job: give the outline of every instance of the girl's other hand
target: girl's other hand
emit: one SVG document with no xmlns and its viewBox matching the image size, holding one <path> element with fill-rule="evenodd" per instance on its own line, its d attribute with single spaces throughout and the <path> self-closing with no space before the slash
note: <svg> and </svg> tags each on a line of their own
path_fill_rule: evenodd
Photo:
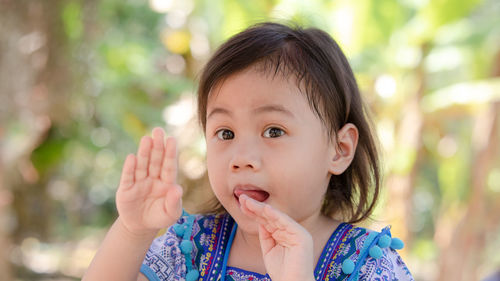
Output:
<svg viewBox="0 0 500 281">
<path fill-rule="evenodd" d="M 160 229 L 173 225 L 182 214 L 182 188 L 176 184 L 177 168 L 176 141 L 171 137 L 164 141 L 164 131 L 160 128 L 155 128 L 152 133 L 153 137 L 145 136 L 141 139 L 137 155 L 131 154 L 127 156 L 123 168 L 120 183 L 116 195 L 116 203 L 119 215 L 119 220 L 127 230 L 133 234 L 141 235 L 155 233 Z"/>
<path fill-rule="evenodd" d="M 269 205 L 255 200 L 245 195 L 240 195 L 240 203 L 245 214 L 255 219 L 259 224 L 259 239 L 266 269 L 272 280 L 274 281 L 287 280 L 314 280 L 313 267 L 313 239 L 309 232 L 287 215 L 273 208 Z"/>
</svg>

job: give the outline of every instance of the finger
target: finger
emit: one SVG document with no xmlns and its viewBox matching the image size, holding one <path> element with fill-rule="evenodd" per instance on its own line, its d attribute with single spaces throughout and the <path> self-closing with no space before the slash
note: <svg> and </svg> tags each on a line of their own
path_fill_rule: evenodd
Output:
<svg viewBox="0 0 500 281">
<path fill-rule="evenodd" d="M 267 224 L 273 223 L 274 220 L 276 220 L 275 216 L 271 216 L 268 214 L 266 214 L 265 210 L 269 207 L 271 211 L 273 210 L 271 206 L 267 204 L 258 201 L 244 194 L 243 194 L 239 197 L 242 199 L 243 203 L 242 205 L 248 210 L 248 213 L 253 215 L 259 218 L 264 221 Z"/>
<path fill-rule="evenodd" d="M 276 246 L 276 242 L 273 238 L 270 232 L 269 232 L 261 225 L 259 225 L 259 230 L 258 228 L 260 244 L 262 252 L 264 255 L 268 253 L 270 251 Z"/>
<path fill-rule="evenodd" d="M 310 235 L 305 228 L 290 217 L 288 215 L 273 208 L 269 205 L 266 205 L 263 211 L 263 216 L 267 218 L 268 224 L 265 226 L 268 231 L 272 233 L 273 238 L 280 244 L 284 246 L 290 247 L 295 246 L 310 238 Z"/>
<path fill-rule="evenodd" d="M 247 205 L 248 203 L 248 196 L 244 194 L 242 194 L 238 199 L 243 213 L 251 217 L 255 217 L 257 215 L 252 211 L 251 211 Z"/>
<path fill-rule="evenodd" d="M 246 205 L 249 210 L 263 221 L 261 223 L 269 232 L 274 233 L 277 229 L 287 231 L 291 231 L 289 230 L 294 229 L 299 225 L 287 215 L 273 208 L 269 205 L 255 200 L 243 194 Z"/>
<path fill-rule="evenodd" d="M 245 198 L 246 196 L 241 195 L 239 199 L 242 212 L 247 216 L 255 221 L 260 224 L 265 224 L 268 222 L 256 214 L 248 209 L 247 205 L 247 201 L 249 201 Z"/>
<path fill-rule="evenodd" d="M 271 232 L 271 233 L 275 232 L 278 228 L 276 227 L 274 222 L 267 216 L 265 216 L 264 210 L 267 208 L 272 208 L 270 205 L 257 201 L 251 198 L 244 194 L 243 193 L 240 197 L 242 201 L 242 208 L 245 213 L 245 207 L 248 212 L 249 216 L 254 218 L 257 222 L 265 227 L 267 231 Z"/>
<path fill-rule="evenodd" d="M 302 227 L 287 215 L 278 211 L 267 205 L 263 211 L 263 217 L 266 217 L 267 223 L 262 225 L 271 235 L 275 243 L 288 248 L 296 246 L 301 241 L 300 237 L 301 229 Z"/>
<path fill-rule="evenodd" d="M 129 154 L 125 160 L 124 163 L 120 180 L 120 183 L 119 188 L 121 188 L 125 190 L 129 188 L 133 185 L 134 181 L 134 176 L 136 161 L 135 155 L 133 154 Z"/>
<path fill-rule="evenodd" d="M 149 175 L 154 178 L 159 178 L 163 158 L 164 150 L 164 133 L 162 129 L 158 127 L 153 129 L 153 147 L 151 152 L 151 156 L 149 164 Z"/>
<path fill-rule="evenodd" d="M 239 201 L 241 206 L 242 211 L 249 216 L 264 223 L 266 218 L 262 217 L 261 211 L 263 210 L 264 204 L 257 201 L 251 198 L 247 195 L 243 194 L 239 197 Z"/>
<path fill-rule="evenodd" d="M 262 216 L 262 214 L 261 214 L 264 208 L 264 203 L 262 203 L 252 198 L 245 194 L 241 194 L 239 198 L 241 202 L 240 203 L 240 204 L 243 203 L 242 206 L 246 207 L 248 210 L 249 211 L 258 216 Z"/>
<path fill-rule="evenodd" d="M 263 207 L 262 216 L 266 218 L 269 222 L 271 224 L 275 227 L 281 229 L 285 229 L 290 227 L 294 227 L 297 223 L 287 215 L 275 209 L 268 205 Z"/>
<path fill-rule="evenodd" d="M 147 175 L 147 171 L 150 155 L 152 143 L 152 139 L 148 136 L 145 136 L 141 139 L 137 155 L 137 165 L 135 173 L 135 177 L 136 181 L 144 179 Z"/>
<path fill-rule="evenodd" d="M 177 175 L 177 154 L 176 141 L 174 137 L 169 137 L 166 141 L 166 147 L 162 166 L 161 171 L 161 180 L 169 184 L 175 184 Z"/>
<path fill-rule="evenodd" d="M 168 214 L 172 217 L 174 217 L 177 219 L 181 216 L 182 212 L 182 197 L 183 191 L 182 189 L 179 185 L 175 184 L 169 187 L 170 189 L 167 194 L 164 207 L 167 214 Z"/>
</svg>

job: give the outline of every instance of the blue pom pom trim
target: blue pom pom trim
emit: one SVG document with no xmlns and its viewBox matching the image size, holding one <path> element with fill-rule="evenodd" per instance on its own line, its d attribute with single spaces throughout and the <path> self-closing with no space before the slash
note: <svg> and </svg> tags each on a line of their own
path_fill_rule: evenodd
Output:
<svg viewBox="0 0 500 281">
<path fill-rule="evenodd" d="M 391 242 L 391 237 L 388 235 L 383 235 L 379 238 L 378 242 L 378 246 L 381 248 L 386 248 L 390 246 Z"/>
<path fill-rule="evenodd" d="M 349 259 L 347 259 L 343 261 L 342 266 L 342 270 L 344 274 L 351 274 L 353 272 L 355 265 L 353 261 Z"/>
<path fill-rule="evenodd" d="M 183 237 L 185 230 L 185 226 L 182 224 L 175 224 L 173 227 L 173 229 L 177 236 L 182 237 Z"/>
<path fill-rule="evenodd" d="M 369 250 L 369 254 L 372 258 L 377 259 L 381 257 L 383 253 L 382 252 L 381 248 L 378 246 L 376 245 L 372 247 Z"/>
<path fill-rule="evenodd" d="M 199 272 L 196 270 L 193 269 L 189 271 L 186 275 L 186 281 L 193 281 L 197 280 L 199 276 Z"/>
<path fill-rule="evenodd" d="M 182 253 L 185 254 L 190 254 L 193 248 L 192 243 L 190 240 L 183 240 L 180 244 L 180 248 Z"/>
<path fill-rule="evenodd" d="M 180 244 L 180 248 L 182 253 L 184 254 L 186 267 L 187 268 L 186 279 L 188 281 L 193 281 L 197 280 L 199 276 L 199 272 L 195 269 L 195 261 L 191 256 L 193 248 L 193 244 L 191 240 L 192 230 L 194 222 L 194 216 L 190 215 L 184 210 L 182 216 L 185 216 L 186 218 L 183 223 L 174 225 L 173 229 L 177 236 L 182 238 L 182 242 Z"/>
<path fill-rule="evenodd" d="M 393 249 L 398 250 L 403 249 L 404 247 L 404 243 L 401 239 L 397 238 L 392 238 L 390 247 Z"/>
<path fill-rule="evenodd" d="M 398 238 L 392 238 L 390 231 L 390 226 L 383 229 L 380 233 L 376 232 L 370 232 L 364 243 L 363 249 L 361 250 L 356 263 L 349 259 L 344 260 L 342 266 L 342 271 L 346 274 L 350 274 L 348 281 L 357 280 L 359 276 L 359 271 L 361 267 L 365 262 L 368 255 L 376 259 L 380 258 L 383 254 L 382 248 L 386 248 L 390 246 L 393 249 L 398 250 L 403 248 L 404 244 L 402 240 Z"/>
<path fill-rule="evenodd" d="M 347 280 L 350 281 L 357 280 L 359 276 L 358 272 L 361 267 L 364 263 L 364 262 L 370 251 L 373 247 L 377 247 L 380 251 L 380 247 L 376 246 L 377 243 L 380 237 L 384 235 L 390 235 L 390 229 L 389 227 L 385 227 L 380 233 L 373 231 L 375 232 L 370 232 L 364 243 L 364 246 L 360 253 L 358 257 L 358 262 L 356 263 L 351 275 L 350 276 Z M 376 251 L 378 250 L 373 250 Z"/>
</svg>

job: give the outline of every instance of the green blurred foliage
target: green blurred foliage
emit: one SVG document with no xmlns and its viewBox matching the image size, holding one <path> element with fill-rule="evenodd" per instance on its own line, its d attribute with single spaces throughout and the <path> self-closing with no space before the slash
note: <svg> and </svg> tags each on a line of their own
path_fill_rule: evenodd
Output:
<svg viewBox="0 0 500 281">
<path fill-rule="evenodd" d="M 56 249 L 50 255 L 63 257 L 69 251 L 75 264 L 64 263 L 54 258 L 56 266 L 41 269 L 19 258 L 14 262 L 23 276 L 31 276 L 29 272 L 53 274 L 78 279 L 103 233 L 115 218 L 114 194 L 123 161 L 128 153 L 134 153 L 141 136 L 149 133 L 153 127 L 160 126 L 181 139 L 181 164 L 185 167 L 181 176 L 188 190 L 197 190 L 195 184 L 203 180 L 203 137 L 196 129 L 185 129 L 196 125 L 196 117 L 192 114 L 184 121 L 169 120 L 168 110 L 184 99 L 191 101 L 195 98 L 197 76 L 211 53 L 227 38 L 250 25 L 265 20 L 275 20 L 316 26 L 330 33 L 339 43 L 349 57 L 364 96 L 373 112 L 385 154 L 386 174 L 406 177 L 417 168 L 414 184 L 408 204 L 412 206 L 412 224 L 409 231 L 414 240 L 406 254 L 415 276 L 421 280 L 429 280 L 419 270 L 437 261 L 440 251 L 434 236 L 440 217 L 455 221 L 470 200 L 474 150 L 471 137 L 476 116 L 494 102 L 500 102 L 499 79 L 492 77 L 493 69 L 500 67 L 498 59 L 500 40 L 500 6 L 497 1 L 462 0 L 458 1 L 388 0 L 325 1 L 257 0 L 176 1 L 102 0 L 98 1 L 70 0 L 50 3 L 43 7 L 54 9 L 59 15 L 63 32 L 56 35 L 63 48 L 53 55 L 63 57 L 70 79 L 60 83 L 66 104 L 46 114 L 51 117 L 50 127 L 36 147 L 28 153 L 37 175 L 35 183 L 25 184 L 30 188 L 40 188 L 47 196 L 47 222 L 43 226 L 47 235 L 41 235 L 41 230 L 23 224 L 27 222 L 14 206 L 11 215 L 18 222 L 12 228 L 13 242 L 24 258 L 25 253 L 45 253 L 43 249 L 49 245 Z M 424 124 L 421 134 L 422 144 L 417 148 L 409 142 L 403 142 L 398 138 L 400 121 L 406 114 L 405 107 L 417 91 Z M 10 118 L 2 126 L 5 133 L 4 149 L 8 150 L 31 137 L 22 119 Z M 499 198 L 500 156 L 496 158 L 487 181 L 489 198 Z M 482 275 L 500 266 L 498 253 L 485 252 L 488 262 L 481 269 Z M 57 104 L 62 97 L 50 96 L 49 102 Z M 27 213 L 41 211 L 27 206 Z M 383 207 L 379 206 L 377 213 L 384 216 Z M 62 28 L 49 25 L 49 30 Z M 497 237 L 492 243 L 500 243 Z"/>
</svg>

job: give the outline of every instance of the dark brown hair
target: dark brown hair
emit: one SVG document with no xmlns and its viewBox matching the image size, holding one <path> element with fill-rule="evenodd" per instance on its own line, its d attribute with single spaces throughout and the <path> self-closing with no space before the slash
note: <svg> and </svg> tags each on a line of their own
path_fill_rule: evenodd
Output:
<svg viewBox="0 0 500 281">
<path fill-rule="evenodd" d="M 295 78 L 297 85 L 306 96 L 312 109 L 319 117 L 327 129 L 330 138 L 336 138 L 337 133 L 346 123 L 352 123 L 357 127 L 359 134 L 358 145 L 351 165 L 341 175 L 332 175 L 325 196 L 321 213 L 331 217 L 335 216 L 353 223 L 366 219 L 372 212 L 376 203 L 381 185 L 381 177 L 377 139 L 373 133 L 368 110 L 361 98 L 355 78 L 348 62 L 337 43 L 325 32 L 315 28 L 291 27 L 276 23 L 260 23 L 237 34 L 221 45 L 203 69 L 198 90 L 198 112 L 200 123 L 205 132 L 207 103 L 211 91 L 228 77 L 251 67 L 270 75 Z M 225 211 L 218 201 L 211 211 L 216 212 Z"/>
</svg>

